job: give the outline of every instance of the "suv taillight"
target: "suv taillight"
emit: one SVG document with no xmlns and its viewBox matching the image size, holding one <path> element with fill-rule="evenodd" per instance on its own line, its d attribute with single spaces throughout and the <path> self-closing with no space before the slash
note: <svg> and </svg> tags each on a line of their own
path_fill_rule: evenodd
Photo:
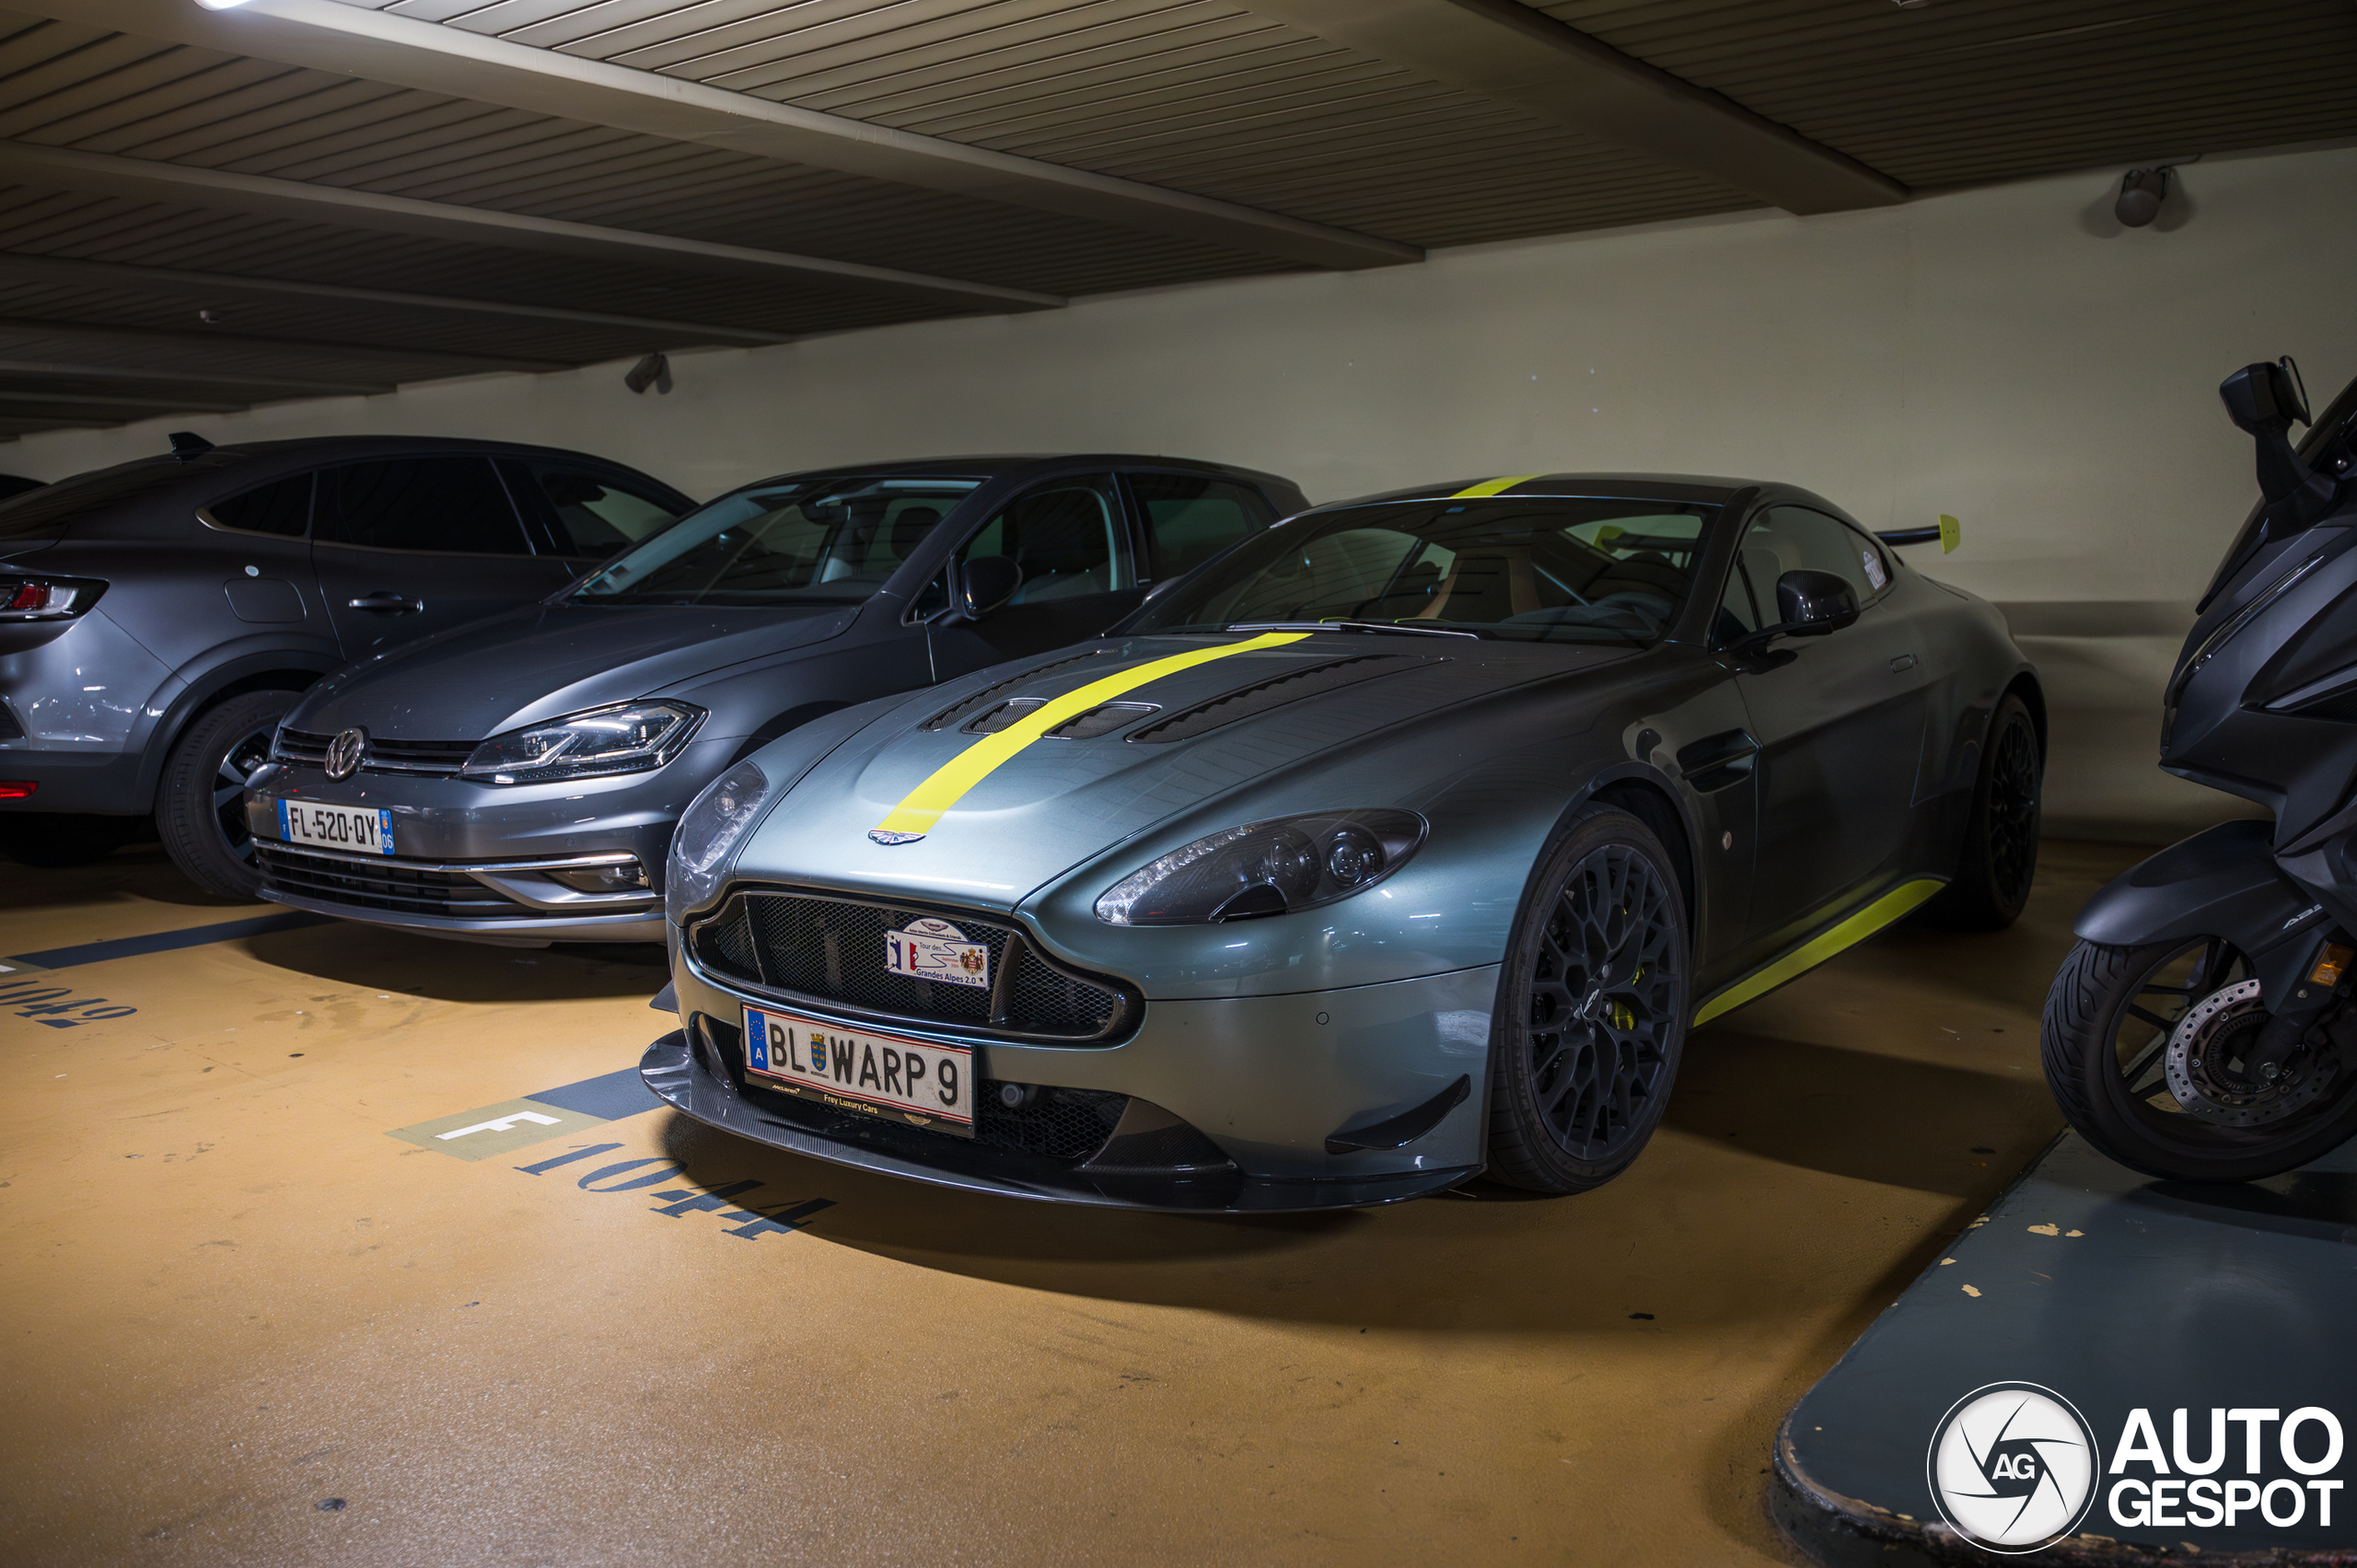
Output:
<svg viewBox="0 0 2357 1568">
<path fill-rule="evenodd" d="M 106 586 L 101 580 L 0 576 L 0 621 L 59 620 L 75 618 L 91 607 Z"/>
</svg>

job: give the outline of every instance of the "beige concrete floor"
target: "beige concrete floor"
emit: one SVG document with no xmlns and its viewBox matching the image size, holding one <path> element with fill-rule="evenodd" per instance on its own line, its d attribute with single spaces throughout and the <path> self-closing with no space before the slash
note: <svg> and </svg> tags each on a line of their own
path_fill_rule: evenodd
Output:
<svg viewBox="0 0 2357 1568">
<path fill-rule="evenodd" d="M 945 1193 L 756 1149 L 656 1111 L 598 1126 L 565 1116 L 526 1148 L 469 1161 L 429 1135 L 505 1100 L 624 1067 L 668 1020 L 644 1005 L 663 977 L 637 957 L 475 948 L 332 924 L 31 975 L 63 998 L 0 1004 L 1 1562 L 377 1564 L 1792 1562 L 1760 1509 L 1771 1431 L 1787 1406 L 2059 1126 L 2036 1068 L 2036 1015 L 2077 904 L 2137 851 L 2050 843 L 2030 917 L 1995 937 L 1898 929 L 1693 1038 L 1666 1126 L 1629 1176 L 1595 1195 L 1542 1202 L 1488 1189 L 1371 1213 L 1252 1221 L 1109 1214 Z M 267 913 L 204 902 L 149 848 L 76 873 L 6 868 L 0 954 Z M 664 1213 L 663 1191 L 737 1182 L 761 1208 L 830 1200 L 799 1232 L 747 1235 L 722 1212 Z"/>
</svg>

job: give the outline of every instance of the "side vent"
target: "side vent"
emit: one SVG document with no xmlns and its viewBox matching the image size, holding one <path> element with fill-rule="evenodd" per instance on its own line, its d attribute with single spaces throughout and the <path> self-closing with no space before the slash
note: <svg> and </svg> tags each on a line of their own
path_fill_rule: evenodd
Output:
<svg viewBox="0 0 2357 1568">
<path fill-rule="evenodd" d="M 1160 744 L 1183 740 L 1300 700 L 1380 677 L 1447 662 L 1444 659 L 1404 655 L 1370 655 L 1332 661 L 1292 671 L 1178 712 L 1127 737 L 1131 743 Z"/>
</svg>

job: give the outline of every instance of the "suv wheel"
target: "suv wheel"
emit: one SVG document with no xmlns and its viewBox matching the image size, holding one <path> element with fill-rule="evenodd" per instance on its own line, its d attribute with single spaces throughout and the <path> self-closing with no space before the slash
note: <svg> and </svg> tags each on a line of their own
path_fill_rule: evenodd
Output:
<svg viewBox="0 0 2357 1568">
<path fill-rule="evenodd" d="M 256 900 L 261 880 L 242 799 L 247 780 L 268 761 L 274 730 L 299 693 L 268 690 L 230 698 L 198 716 L 176 742 L 167 761 L 158 792 L 157 828 L 168 855 L 189 877 L 206 891 L 246 901 Z"/>
</svg>

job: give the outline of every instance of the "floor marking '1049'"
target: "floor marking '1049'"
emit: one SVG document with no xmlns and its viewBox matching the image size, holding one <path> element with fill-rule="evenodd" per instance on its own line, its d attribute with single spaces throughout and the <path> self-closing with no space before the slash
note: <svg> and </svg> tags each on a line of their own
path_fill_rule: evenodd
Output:
<svg viewBox="0 0 2357 1568">
<path fill-rule="evenodd" d="M 49 1028 L 74 1028 L 86 1023 L 131 1016 L 138 1010 L 131 1005 L 110 1005 L 106 997 L 74 999 L 70 988 L 43 985 L 46 975 L 0 984 L 0 1008 L 13 1009 L 20 1016 L 32 1018 Z"/>
<path fill-rule="evenodd" d="M 761 1179 L 749 1179 L 715 1185 L 699 1185 L 653 1191 L 648 1195 L 667 1201 L 649 1211 L 673 1218 L 698 1212 L 717 1212 L 724 1221 L 745 1222 L 726 1230 L 726 1234 L 751 1240 L 769 1234 L 790 1235 L 820 1211 L 834 1206 L 832 1200 L 819 1199 L 783 1203 L 757 1204 L 741 1195 L 765 1185 Z M 575 1184 L 584 1191 L 611 1193 L 644 1191 L 681 1176 L 681 1167 L 667 1156 L 645 1156 L 617 1161 L 592 1170 L 580 1177 Z M 622 1149 L 621 1143 L 607 1143 L 576 1146 L 568 1153 L 513 1169 L 538 1177 L 554 1169 Z"/>
</svg>

